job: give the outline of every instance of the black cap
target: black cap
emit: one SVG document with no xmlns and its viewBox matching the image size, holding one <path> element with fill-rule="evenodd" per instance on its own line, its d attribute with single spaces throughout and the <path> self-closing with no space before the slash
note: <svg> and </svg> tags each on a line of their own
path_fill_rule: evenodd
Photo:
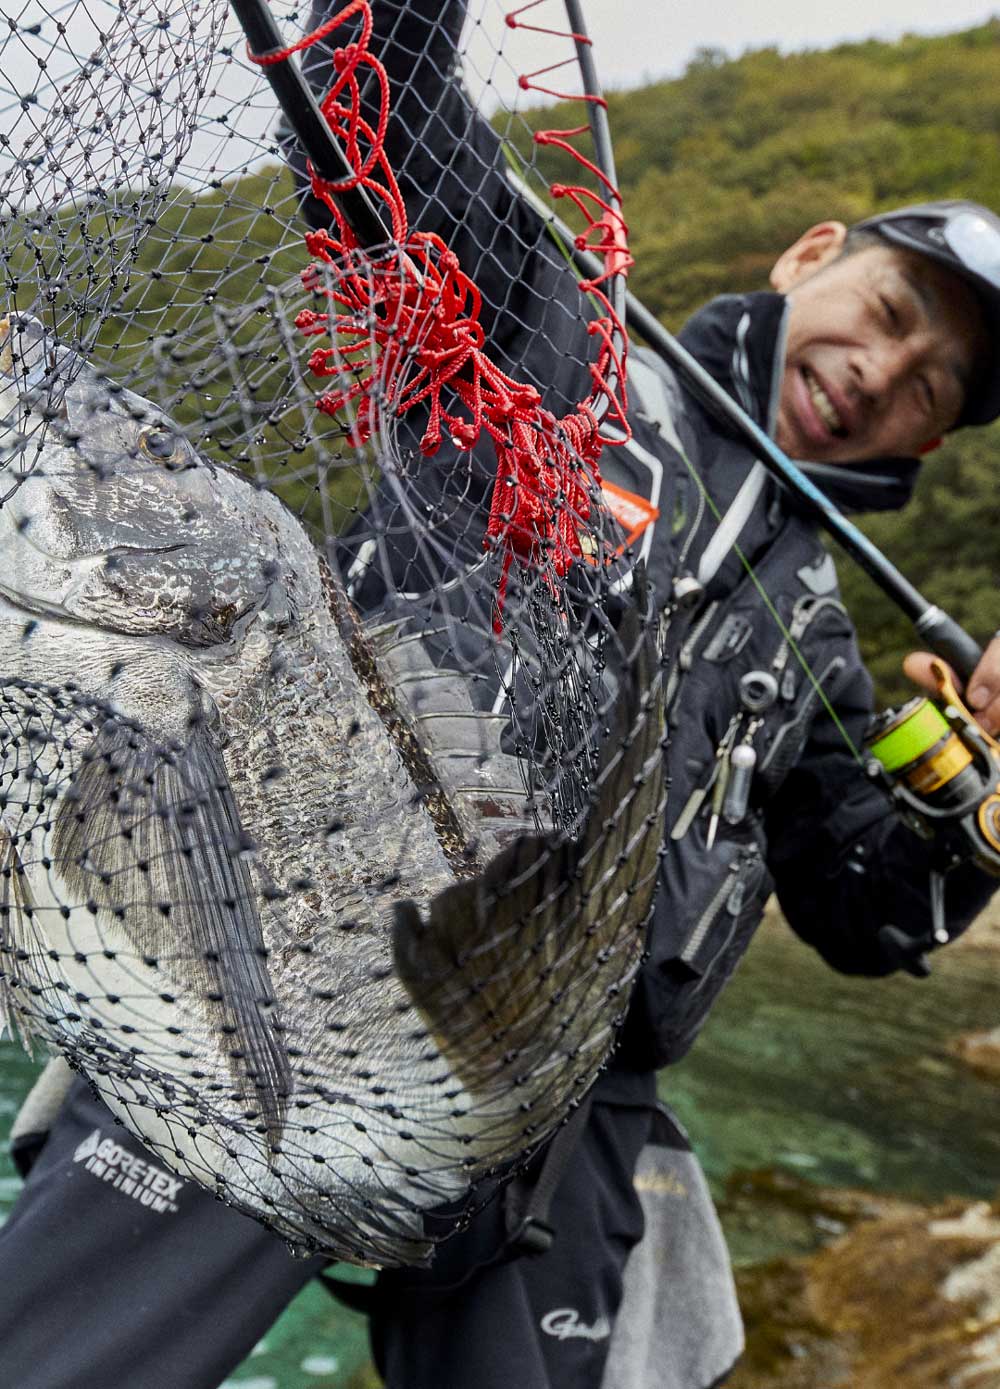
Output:
<svg viewBox="0 0 1000 1389">
<path fill-rule="evenodd" d="M 1000 218 L 988 208 L 970 201 L 949 200 L 911 205 L 865 219 L 850 230 L 874 233 L 892 244 L 923 255 L 946 267 L 969 284 L 980 302 L 990 340 L 989 360 L 979 363 L 956 427 L 986 424 L 1000 416 Z"/>
</svg>

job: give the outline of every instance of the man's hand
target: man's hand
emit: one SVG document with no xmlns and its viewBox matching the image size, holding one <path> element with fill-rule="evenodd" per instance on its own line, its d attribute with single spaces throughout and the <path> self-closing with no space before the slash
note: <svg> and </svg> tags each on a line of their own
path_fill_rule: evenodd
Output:
<svg viewBox="0 0 1000 1389">
<path fill-rule="evenodd" d="M 988 643 L 982 659 L 965 687 L 963 699 L 985 732 L 996 735 L 1000 731 L 1000 632 Z M 931 667 L 932 660 L 941 660 L 926 652 L 915 652 L 908 655 L 903 662 L 903 669 L 908 678 L 935 695 L 940 692 Z M 952 675 L 957 689 L 962 690 L 962 683 L 953 670 Z"/>
</svg>

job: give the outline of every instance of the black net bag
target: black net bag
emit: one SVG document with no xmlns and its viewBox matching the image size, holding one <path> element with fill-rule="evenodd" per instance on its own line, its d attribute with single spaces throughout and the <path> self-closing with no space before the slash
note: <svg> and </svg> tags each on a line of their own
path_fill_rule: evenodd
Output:
<svg viewBox="0 0 1000 1389">
<path fill-rule="evenodd" d="M 295 102 L 278 103 L 223 5 L 85 4 L 4 15 L 0 368 L 0 966 L 4 1012 L 26 1042 L 60 1051 L 160 1161 L 267 1224 L 296 1247 L 378 1266 L 423 1259 L 450 1223 L 425 1218 L 445 1203 L 464 1219 L 483 1176 L 510 1170 L 564 1122 L 606 1061 L 641 959 L 662 834 L 661 672 L 641 572 L 600 481 L 601 449 L 624 433 L 624 340 L 615 310 L 627 257 L 613 176 L 586 123 L 553 132 L 509 95 L 553 80 L 503 83 L 509 37 L 557 46 L 551 67 L 597 105 L 581 36 L 554 4 L 511 25 L 453 4 L 365 4 L 274 16 L 300 61 L 347 166 L 338 180 L 303 151 Z M 582 145 L 594 167 L 583 184 L 563 184 L 579 244 L 601 252 L 606 273 L 581 288 L 567 245 L 547 227 L 553 169 Z M 383 240 L 359 232 L 359 197 Z"/>
</svg>

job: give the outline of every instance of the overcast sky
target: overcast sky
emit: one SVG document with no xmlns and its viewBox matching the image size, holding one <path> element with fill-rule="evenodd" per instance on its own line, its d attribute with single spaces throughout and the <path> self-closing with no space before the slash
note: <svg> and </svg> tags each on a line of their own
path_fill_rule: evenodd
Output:
<svg viewBox="0 0 1000 1389">
<path fill-rule="evenodd" d="M 735 57 L 750 47 L 775 45 L 786 51 L 868 37 L 895 38 L 907 31 L 938 34 L 985 22 L 1000 0 L 838 0 L 822 6 L 808 0 L 582 0 L 599 76 L 606 88 L 627 88 L 680 73 L 699 47 L 715 47 Z M 116 33 L 129 29 L 130 6 L 117 0 L 12 0 L 21 29 L 6 51 L 0 67 L 0 127 L 6 130 L 15 154 L 26 139 L 39 143 L 39 116 L 78 64 L 79 55 L 93 51 L 99 26 Z M 538 93 L 518 91 L 518 78 L 574 53 L 564 34 L 567 24 L 560 0 L 532 6 L 520 0 L 471 0 L 470 11 L 482 17 L 466 29 L 466 76 L 473 94 L 488 112 L 498 102 L 537 105 Z M 242 44 L 234 41 L 235 61 L 226 63 L 213 80 L 208 115 L 225 111 L 227 126 L 213 125 L 196 136 L 186 165 L 179 172 L 223 158 L 228 173 L 258 156 L 259 146 L 241 140 L 244 130 L 259 135 L 268 118 L 252 111 L 241 115 L 237 106 L 246 94 L 266 112 L 273 101 L 258 73 L 242 58 Z M 90 112 L 97 121 L 107 93 L 96 88 L 83 94 L 77 125 L 86 127 Z M 504 19 L 512 9 L 525 23 L 564 31 L 560 39 L 547 38 L 526 28 L 511 32 Z M 579 91 L 578 76 L 574 67 L 538 80 L 559 90 Z M 140 59 L 128 54 L 111 70 L 125 86 L 140 80 L 142 74 L 131 72 Z M 29 41 L 46 60 L 46 79 L 20 50 Z M 61 184 L 66 184 L 72 150 L 63 149 L 59 155 Z M 54 17 L 69 21 L 65 39 L 58 38 Z M 35 196 L 52 197 L 54 193 L 35 181 Z M 0 148 L 0 184 L 9 162 Z M 30 20 L 38 20 L 37 36 L 27 39 Z M 204 27 L 212 5 L 198 6 Z M 32 92 L 32 106 L 20 102 L 25 91 Z M 166 0 L 167 7 L 177 12 L 181 0 Z M 220 154 L 217 148 L 224 135 L 228 145 Z"/>
<path fill-rule="evenodd" d="M 679 75 L 699 47 L 719 48 L 734 58 L 750 48 L 775 46 L 785 51 L 828 47 L 842 41 L 869 38 L 894 39 L 907 32 L 926 34 L 950 32 L 982 23 L 1000 11 L 1000 0 L 838 0 L 822 6 L 808 0 L 581 0 L 600 80 L 606 89 L 635 87 L 654 80 Z M 466 77 L 472 93 L 488 110 L 497 103 L 537 104 L 539 96 L 517 96 L 517 76 L 542 68 L 567 54 L 566 39 L 548 38 L 527 28 L 510 32 L 504 17 L 513 9 L 524 23 L 566 31 L 565 11 L 558 0 L 532 7 L 521 0 L 472 0 L 470 11 L 481 16 L 480 24 L 470 24 L 465 33 Z M 540 79 L 558 89 L 564 72 Z M 504 57 L 497 60 L 496 44 L 503 46 Z"/>
<path fill-rule="evenodd" d="M 607 87 L 635 86 L 654 79 L 679 73 L 698 47 L 718 47 L 734 57 L 748 48 L 775 45 L 785 50 L 829 46 L 842 40 L 870 37 L 895 38 L 906 32 L 929 33 L 948 32 L 981 23 L 1000 11 L 1000 3 L 981 0 L 835 0 L 827 5 L 801 0 L 583 0 L 585 12 L 602 81 Z"/>
</svg>

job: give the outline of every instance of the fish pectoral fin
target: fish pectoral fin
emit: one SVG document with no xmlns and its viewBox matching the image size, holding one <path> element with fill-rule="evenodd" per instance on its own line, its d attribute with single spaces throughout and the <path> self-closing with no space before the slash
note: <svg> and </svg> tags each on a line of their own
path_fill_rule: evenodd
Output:
<svg viewBox="0 0 1000 1389">
<path fill-rule="evenodd" d="M 30 1010 L 26 1012 L 19 1004 L 19 978 L 18 959 L 40 954 L 31 929 L 33 903 L 29 883 L 13 837 L 5 825 L 0 821 L 0 1022 L 12 1038 L 18 1036 L 29 1055 L 33 1055 Z"/>
<path fill-rule="evenodd" d="M 206 1024 L 205 1031 L 230 1068 L 240 1090 L 272 1135 L 280 1130 L 291 1080 L 251 876 L 244 855 L 249 846 L 221 754 L 204 721 L 193 726 L 183 747 L 158 748 L 139 727 L 105 711 L 60 804 L 54 827 L 54 852 L 61 878 L 78 899 L 71 906 L 107 911 L 141 958 L 188 991 L 176 1002 Z M 149 995 L 157 991 L 153 975 Z"/>
<path fill-rule="evenodd" d="M 519 1098 L 530 1098 L 533 1079 L 556 1093 L 563 1087 L 550 1084 L 559 1068 L 570 1086 L 596 1074 L 625 1008 L 629 989 L 641 956 L 657 873 L 665 794 L 662 752 L 663 714 L 658 664 L 651 638 L 634 613 L 623 618 L 618 640 L 627 657 L 589 808 L 577 838 L 557 840 L 531 834 L 516 840 L 493 859 L 478 877 L 455 882 L 432 900 L 425 919 L 412 902 L 398 905 L 394 929 L 395 966 L 438 1046 L 464 1084 L 475 1092 L 510 1086 L 521 1087 Z"/>
</svg>

